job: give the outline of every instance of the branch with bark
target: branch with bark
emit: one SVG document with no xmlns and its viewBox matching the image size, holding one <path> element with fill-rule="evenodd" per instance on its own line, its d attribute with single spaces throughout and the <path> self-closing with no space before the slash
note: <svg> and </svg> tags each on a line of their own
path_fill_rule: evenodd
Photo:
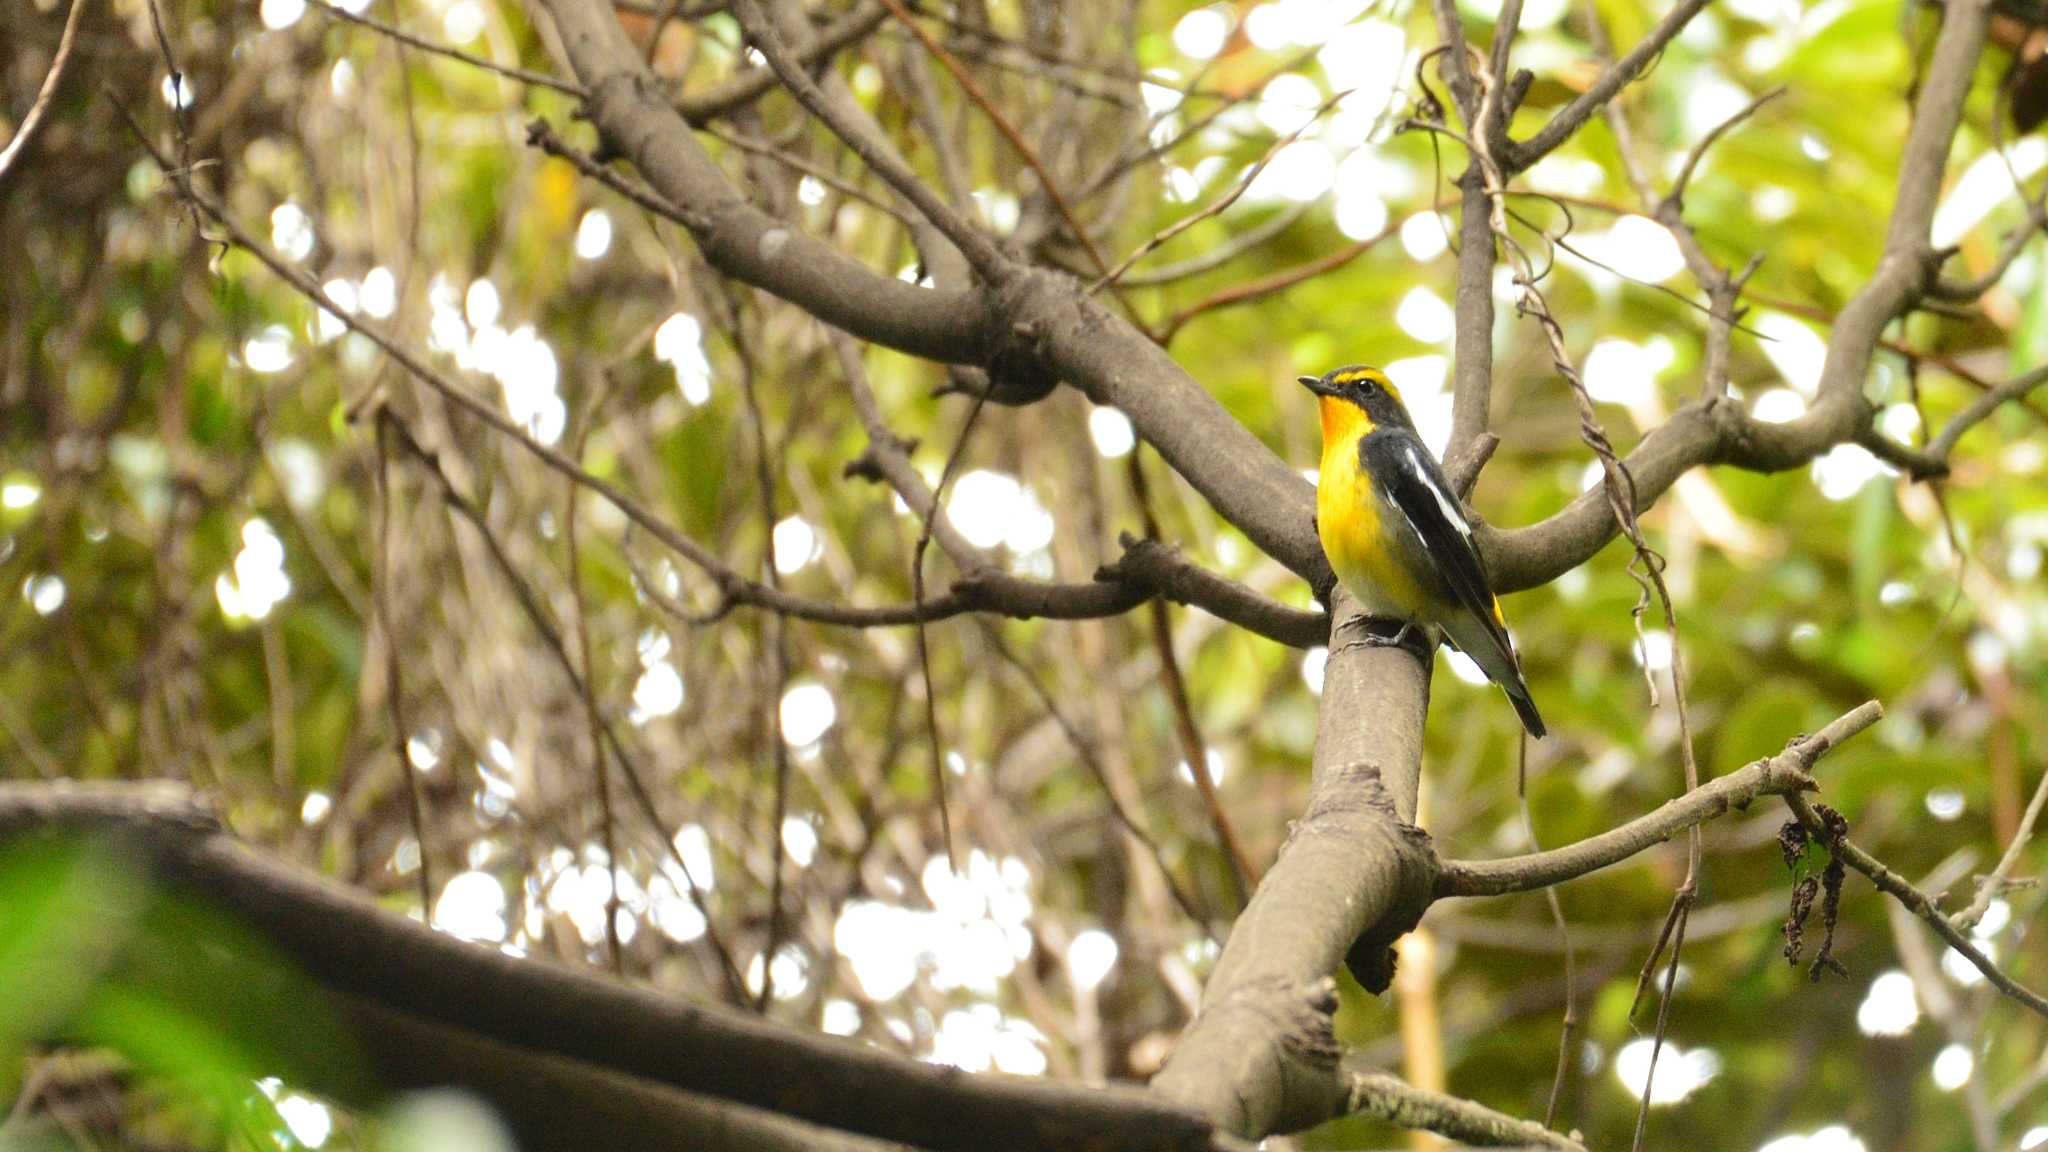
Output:
<svg viewBox="0 0 2048 1152">
<path fill-rule="evenodd" d="M 1234 930 L 1205 993 L 1202 1010 L 1149 1094 L 957 1073 L 721 1008 L 683 1004 L 644 990 L 468 945 L 241 846 L 181 786 L 0 784 L 0 839 L 92 835 L 133 854 L 157 879 L 231 908 L 322 987 L 391 1089 L 429 1082 L 463 1084 L 498 1102 L 533 1147 L 566 1147 L 567 1133 L 616 1132 L 626 1147 L 670 1146 L 694 1136 L 702 1147 L 873 1147 L 860 1137 L 937 1149 L 1199 1149 L 1229 1146 L 1226 1136 L 1301 1128 L 1356 1110 L 1474 1142 L 1569 1148 L 1577 1145 L 1538 1126 L 1346 1068 L 1329 1028 L 1336 1001 L 1328 971 L 1343 959 L 1373 988 L 1392 975 L 1387 946 L 1436 899 L 1516 891 L 1588 875 L 1762 794 L 1796 797 L 1815 786 L 1807 771 L 1828 751 L 1875 721 L 1882 711 L 1871 702 L 1772 756 L 1604 836 L 1535 857 L 1488 863 L 1442 861 L 1412 823 L 1415 776 L 1378 767 L 1420 763 L 1403 752 L 1413 733 L 1363 739 L 1330 728 L 1310 807 Z M 1339 639 L 1330 668 L 1373 674 L 1329 679 L 1355 705 L 1377 693 L 1427 691 L 1412 653 Z M 532 1108 L 531 1088 L 576 1084 L 580 1112 Z M 1367 900 L 1331 900 L 1334 891 L 1366 893 Z M 1991 979 L 2031 996 L 1992 966 Z"/>
<path fill-rule="evenodd" d="M 905 604 L 854 606 L 799 596 L 751 577 L 570 456 L 545 445 L 377 325 L 350 314 L 193 184 L 190 165 L 157 158 L 184 198 L 292 287 L 374 343 L 440 398 L 619 511 L 703 574 L 710 607 L 652 594 L 693 625 L 746 605 L 798 620 L 859 627 L 919 625 L 968 613 L 1071 620 L 1114 616 L 1161 596 L 1291 646 L 1329 645 L 1308 808 L 1245 908 L 1204 992 L 1201 1009 L 1147 1095 L 968 1077 L 461 946 L 238 849 L 179 797 L 0 789 L 0 832 L 64 827 L 129 833 L 157 870 L 240 904 L 322 982 L 398 1084 L 441 1064 L 497 1101 L 542 1147 L 560 1139 L 529 1106 L 553 1084 L 588 1083 L 611 1111 L 576 1131 L 710 1145 L 871 1147 L 880 1139 L 934 1148 L 1206 1148 L 1359 1112 L 1473 1141 L 1571 1149 L 1579 1145 L 1542 1127 L 1349 1068 L 1331 1032 L 1332 973 L 1341 962 L 1374 991 L 1392 976 L 1391 946 L 1437 900 L 1546 888 L 1616 864 L 1764 795 L 1779 795 L 1808 824 L 1815 761 L 1878 719 L 1875 702 L 1645 816 L 1573 845 L 1497 862 L 1444 861 L 1416 823 L 1431 656 L 1365 642 L 1367 623 L 1332 580 L 1312 523 L 1312 488 L 1168 356 L 1164 343 L 1208 311 L 1275 293 L 1341 266 L 1390 233 L 1202 299 L 1154 333 L 1024 244 L 995 237 L 965 204 L 959 155 L 938 155 L 944 190 L 924 178 L 825 64 L 894 17 L 923 53 L 939 61 L 1007 140 L 1106 284 L 1157 245 L 1228 206 L 1256 175 L 1109 269 L 1095 243 L 1100 224 L 1080 215 L 1125 159 L 1069 197 L 1049 161 L 910 8 L 884 0 L 820 25 L 794 4 L 738 0 L 729 7 L 764 63 L 680 99 L 645 64 L 610 5 L 595 0 L 544 0 L 571 80 L 500 66 L 353 16 L 386 36 L 581 99 L 603 147 L 587 155 L 540 126 L 531 141 L 687 231 L 712 270 L 788 302 L 825 324 L 868 446 L 847 470 L 895 490 L 958 572 L 949 586 Z M 1984 277 L 1950 282 L 1928 231 L 1985 33 L 1987 0 L 1948 0 L 1901 158 L 1895 208 L 1876 269 L 1836 319 L 1814 405 L 1789 424 L 1758 422 L 1728 392 L 1730 346 L 1749 274 L 1717 261 L 1684 217 L 1684 198 L 1707 149 L 1771 98 L 1761 97 L 1701 140 L 1661 198 L 1636 163 L 1619 99 L 1707 3 L 1684 0 L 1525 140 L 1509 130 L 1531 80 L 1510 70 L 1520 4 L 1505 4 L 1486 52 L 1469 44 L 1455 3 L 1438 2 L 1442 68 L 1463 132 L 1440 120 L 1422 125 L 1463 145 L 1450 473 L 1468 493 L 1493 448 L 1494 278 L 1515 179 L 1601 116 L 1615 133 L 1644 208 L 1671 230 L 1707 302 L 1706 357 L 1699 394 L 1619 460 L 1602 449 L 1609 483 L 1535 525 L 1478 531 L 1488 570 L 1501 592 L 1536 586 L 1581 565 L 1622 530 L 1646 557 L 1636 518 L 1691 469 L 1720 464 L 1767 473 L 1799 467 L 1838 445 L 1857 442 L 1920 477 L 1940 477 L 1964 434 L 2048 381 L 2047 367 L 1991 388 L 1920 449 L 1892 443 L 1876 432 L 1864 383 L 1887 328 L 1917 308 L 1988 291 L 2020 251 L 2013 242 Z M 1260 549 L 1331 597 L 1329 613 L 1294 609 L 1195 563 L 1162 539 L 1133 539 L 1088 582 L 1020 578 L 965 540 L 883 416 L 855 339 L 945 364 L 975 404 L 1036 404 L 1062 384 L 1120 412 L 1189 486 Z M 735 128 L 716 137 L 873 202 L 905 225 L 932 276 L 927 287 L 879 271 L 744 194 L 695 134 L 781 89 L 879 182 L 875 194 Z M 1966 914 L 1942 918 L 1932 900 L 1844 839 L 1845 860 L 1940 931 L 2009 995 L 2040 1012 L 2044 1003 L 1970 945 Z M 1156 272 L 1155 280 L 1195 275 L 1278 233 L 1285 217 L 1219 253 Z M 598 746 L 605 737 L 586 643 L 579 684 Z M 1542 311 L 1563 376 L 1562 334 Z M 551 629 L 531 593 L 524 597 L 536 628 Z M 2044 219 L 2036 202 L 2023 241 Z"/>
</svg>

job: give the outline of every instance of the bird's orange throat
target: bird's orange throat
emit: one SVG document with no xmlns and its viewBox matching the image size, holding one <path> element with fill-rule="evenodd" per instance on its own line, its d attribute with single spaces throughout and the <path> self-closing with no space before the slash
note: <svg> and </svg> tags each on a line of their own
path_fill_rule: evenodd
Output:
<svg viewBox="0 0 2048 1152">
<path fill-rule="evenodd" d="M 1373 429 L 1373 422 L 1359 406 L 1347 400 L 1335 397 L 1322 396 L 1318 398 L 1322 426 L 1323 454 L 1326 461 L 1333 453 L 1346 454 L 1355 453 L 1358 440 Z"/>
</svg>

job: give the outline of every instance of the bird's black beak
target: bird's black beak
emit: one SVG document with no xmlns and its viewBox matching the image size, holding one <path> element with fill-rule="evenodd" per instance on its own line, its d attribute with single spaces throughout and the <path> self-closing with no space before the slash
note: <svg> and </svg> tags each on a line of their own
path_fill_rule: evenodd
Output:
<svg viewBox="0 0 2048 1152">
<path fill-rule="evenodd" d="M 1304 375 L 1297 378 L 1300 384 L 1319 395 L 1332 397 L 1340 395 L 1339 390 L 1319 377 Z"/>
</svg>

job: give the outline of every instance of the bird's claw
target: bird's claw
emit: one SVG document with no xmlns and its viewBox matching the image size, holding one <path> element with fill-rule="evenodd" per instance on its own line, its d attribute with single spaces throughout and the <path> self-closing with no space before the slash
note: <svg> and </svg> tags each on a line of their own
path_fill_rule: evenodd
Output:
<svg viewBox="0 0 2048 1152">
<path fill-rule="evenodd" d="M 1412 642 L 1412 638 L 1418 638 L 1420 631 L 1413 620 L 1401 620 L 1399 629 L 1390 635 L 1377 630 L 1376 625 L 1383 622 L 1377 618 L 1360 616 L 1353 619 L 1348 627 L 1358 634 L 1338 647 L 1339 652 L 1355 647 L 1376 648 L 1397 648 L 1420 654 L 1421 644 Z"/>
</svg>

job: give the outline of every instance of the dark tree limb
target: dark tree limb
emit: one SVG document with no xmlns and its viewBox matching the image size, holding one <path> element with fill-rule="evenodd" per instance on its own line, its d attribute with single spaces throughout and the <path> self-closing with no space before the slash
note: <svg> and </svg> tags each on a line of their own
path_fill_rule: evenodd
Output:
<svg viewBox="0 0 2048 1152">
<path fill-rule="evenodd" d="M 522 1152 L 672 1152 L 679 1148 L 744 1152 L 910 1152 L 911 1146 L 837 1131 L 755 1108 L 651 1082 L 579 1060 L 517 1047 L 356 996 L 333 992 L 329 1002 L 357 1038 L 384 1090 L 437 1090 L 457 1082 L 489 1104 L 512 1131 Z M 344 1083 L 313 1082 L 303 1086 L 367 1112 L 385 1101 L 348 1090 Z M 282 1009 L 304 1012 L 303 1004 Z"/>
<path fill-rule="evenodd" d="M 1179 604 L 1200 608 L 1235 625 L 1297 648 L 1310 648 L 1327 642 L 1330 617 L 1325 613 L 1293 608 L 1269 598 L 1244 585 L 1195 564 L 1170 544 L 1126 535 L 1120 538 L 1125 552 L 1115 563 L 1098 573 L 1098 579 L 1131 580 Z"/>
<path fill-rule="evenodd" d="M 460 1038 L 412 1067 L 492 1096 L 520 1077 L 547 1076 L 561 1060 L 828 1128 L 935 1149 L 1059 1152 L 1069 1149 L 1200 1150 L 1214 1147 L 1208 1122 L 1146 1093 L 1001 1076 L 974 1076 L 726 1009 L 684 1002 L 641 988 L 468 944 L 379 907 L 362 895 L 273 860 L 233 839 L 180 786 L 161 784 L 0 784 L 0 839 L 93 834 L 136 857 L 151 875 L 227 908 L 338 999 L 345 1015 L 358 1000 L 372 1006 L 354 1022 L 373 1030 L 381 1022 L 420 1023 L 428 1040 L 454 1031 Z M 369 1039 L 392 1060 L 399 1042 Z M 702 1147 L 678 1131 L 667 1147 Z"/>
<path fill-rule="evenodd" d="M 585 110 L 615 152 L 631 160 L 657 192 L 679 210 L 707 260 L 728 276 L 770 292 L 864 339 L 944 362 L 973 362 L 980 357 L 986 320 L 981 294 L 970 289 L 926 289 L 868 269 L 829 245 L 746 203 L 694 138 L 682 118 L 662 97 L 611 11 L 579 0 L 557 0 L 549 5 L 572 67 L 590 94 Z"/>
</svg>

